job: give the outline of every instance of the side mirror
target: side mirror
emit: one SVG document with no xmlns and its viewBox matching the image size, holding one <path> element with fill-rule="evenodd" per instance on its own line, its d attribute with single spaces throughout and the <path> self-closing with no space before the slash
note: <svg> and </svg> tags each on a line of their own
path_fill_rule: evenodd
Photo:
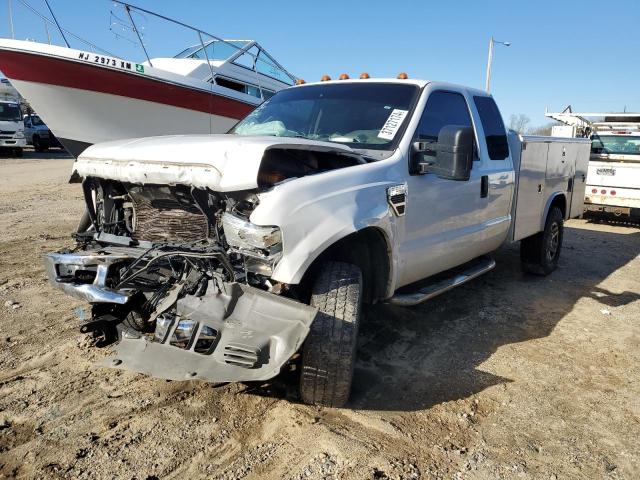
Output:
<svg viewBox="0 0 640 480">
<path fill-rule="evenodd" d="M 438 136 L 438 142 L 436 150 L 436 162 L 431 169 L 436 175 L 442 178 L 458 181 L 465 181 L 469 180 L 474 156 L 474 133 L 472 127 L 468 127 L 456 125 L 448 125 L 441 129 Z"/>
<path fill-rule="evenodd" d="M 474 134 L 472 128 L 458 125 L 447 125 L 440 130 L 437 143 L 431 142 L 413 142 L 413 151 L 412 174 L 423 174 L 432 173 L 441 178 L 458 181 L 465 181 L 469 179 L 474 157 Z"/>
</svg>

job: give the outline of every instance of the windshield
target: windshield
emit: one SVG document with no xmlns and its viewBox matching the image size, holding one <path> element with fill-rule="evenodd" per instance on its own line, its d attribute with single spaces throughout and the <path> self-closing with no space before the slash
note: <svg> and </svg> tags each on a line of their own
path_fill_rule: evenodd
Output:
<svg viewBox="0 0 640 480">
<path fill-rule="evenodd" d="M 233 128 L 230 133 L 241 135 L 263 135 L 302 138 L 340 143 L 358 149 L 393 150 L 408 119 L 408 113 L 414 103 L 419 91 L 417 86 L 409 84 L 362 83 L 316 85 L 282 90 L 255 110 Z"/>
<path fill-rule="evenodd" d="M 33 126 L 41 126 L 45 125 L 44 123 L 38 115 L 31 115 L 30 118 L 31 118 L 31 122 Z"/>
<path fill-rule="evenodd" d="M 230 41 L 216 40 L 212 40 L 206 44 L 206 52 L 204 52 L 201 44 L 190 47 L 184 50 L 173 58 L 188 58 L 204 60 L 209 59 L 210 61 L 215 60 L 225 60 L 236 54 L 250 42 L 246 41 L 228 40 Z"/>
<path fill-rule="evenodd" d="M 0 104 L 0 121 L 22 121 L 22 115 L 18 105 L 14 104 Z"/>
<path fill-rule="evenodd" d="M 593 135 L 592 142 L 591 152 L 598 154 L 612 154 L 635 155 L 640 155 L 640 136 L 607 135 Z"/>
</svg>

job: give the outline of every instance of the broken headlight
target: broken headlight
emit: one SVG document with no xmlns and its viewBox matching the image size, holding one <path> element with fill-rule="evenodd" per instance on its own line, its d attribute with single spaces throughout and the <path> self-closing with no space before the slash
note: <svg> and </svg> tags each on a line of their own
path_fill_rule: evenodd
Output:
<svg viewBox="0 0 640 480">
<path fill-rule="evenodd" d="M 230 213 L 225 213 L 221 219 L 226 240 L 231 250 L 244 256 L 247 270 L 264 275 L 271 275 L 276 262 L 280 257 L 282 249 L 282 238 L 280 228 L 273 226 L 258 226 Z"/>
</svg>

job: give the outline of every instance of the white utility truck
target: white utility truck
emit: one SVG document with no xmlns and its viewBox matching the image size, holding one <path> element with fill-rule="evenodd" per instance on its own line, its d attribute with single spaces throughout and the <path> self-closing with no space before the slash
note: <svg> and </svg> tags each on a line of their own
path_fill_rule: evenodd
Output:
<svg viewBox="0 0 640 480">
<path fill-rule="evenodd" d="M 23 150 L 26 146 L 26 141 L 24 133 L 24 127 L 20 105 L 14 101 L 10 101 L 0 100 L 0 151 L 4 150 L 14 154 L 15 156 L 22 157 Z"/>
<path fill-rule="evenodd" d="M 82 182 L 87 209 L 76 234 L 77 245 L 71 250 L 49 254 L 44 258 L 52 284 L 92 304 L 92 314 L 82 328 L 101 344 L 118 341 L 108 365 L 168 379 L 199 379 L 215 382 L 265 380 L 276 376 L 286 363 L 300 367 L 300 392 L 304 402 L 341 407 L 349 397 L 362 303 L 386 302 L 403 306 L 415 305 L 492 269 L 495 263 L 488 255 L 506 242 L 520 241 L 524 269 L 545 276 L 556 268 L 562 244 L 564 220 L 581 214 L 590 141 L 509 135 L 493 98 L 483 91 L 444 83 L 402 79 L 361 79 L 299 85 L 278 93 L 236 125 L 229 134 L 155 137 L 105 143 L 89 147 L 74 164 L 72 180 Z"/>
<path fill-rule="evenodd" d="M 585 193 L 585 212 L 590 214 L 612 216 L 636 221 L 640 220 L 640 113 L 575 113 L 568 107 L 565 111 L 558 113 L 545 113 L 548 117 L 553 118 L 565 124 L 556 128 L 571 129 L 573 136 L 591 138 L 592 144 Z M 568 131 L 553 130 L 552 135 L 564 136 Z"/>
</svg>

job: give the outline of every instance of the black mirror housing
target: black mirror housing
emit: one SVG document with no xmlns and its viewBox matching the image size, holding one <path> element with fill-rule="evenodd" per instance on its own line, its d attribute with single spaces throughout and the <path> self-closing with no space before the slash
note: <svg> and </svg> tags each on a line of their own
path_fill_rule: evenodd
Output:
<svg viewBox="0 0 640 480">
<path fill-rule="evenodd" d="M 430 172 L 434 173 L 441 178 L 459 181 L 465 181 L 469 180 L 473 163 L 474 149 L 474 133 L 472 127 L 456 125 L 447 125 L 440 130 L 438 137 L 438 142 L 436 148 L 436 162 L 429 168 Z"/>
</svg>

